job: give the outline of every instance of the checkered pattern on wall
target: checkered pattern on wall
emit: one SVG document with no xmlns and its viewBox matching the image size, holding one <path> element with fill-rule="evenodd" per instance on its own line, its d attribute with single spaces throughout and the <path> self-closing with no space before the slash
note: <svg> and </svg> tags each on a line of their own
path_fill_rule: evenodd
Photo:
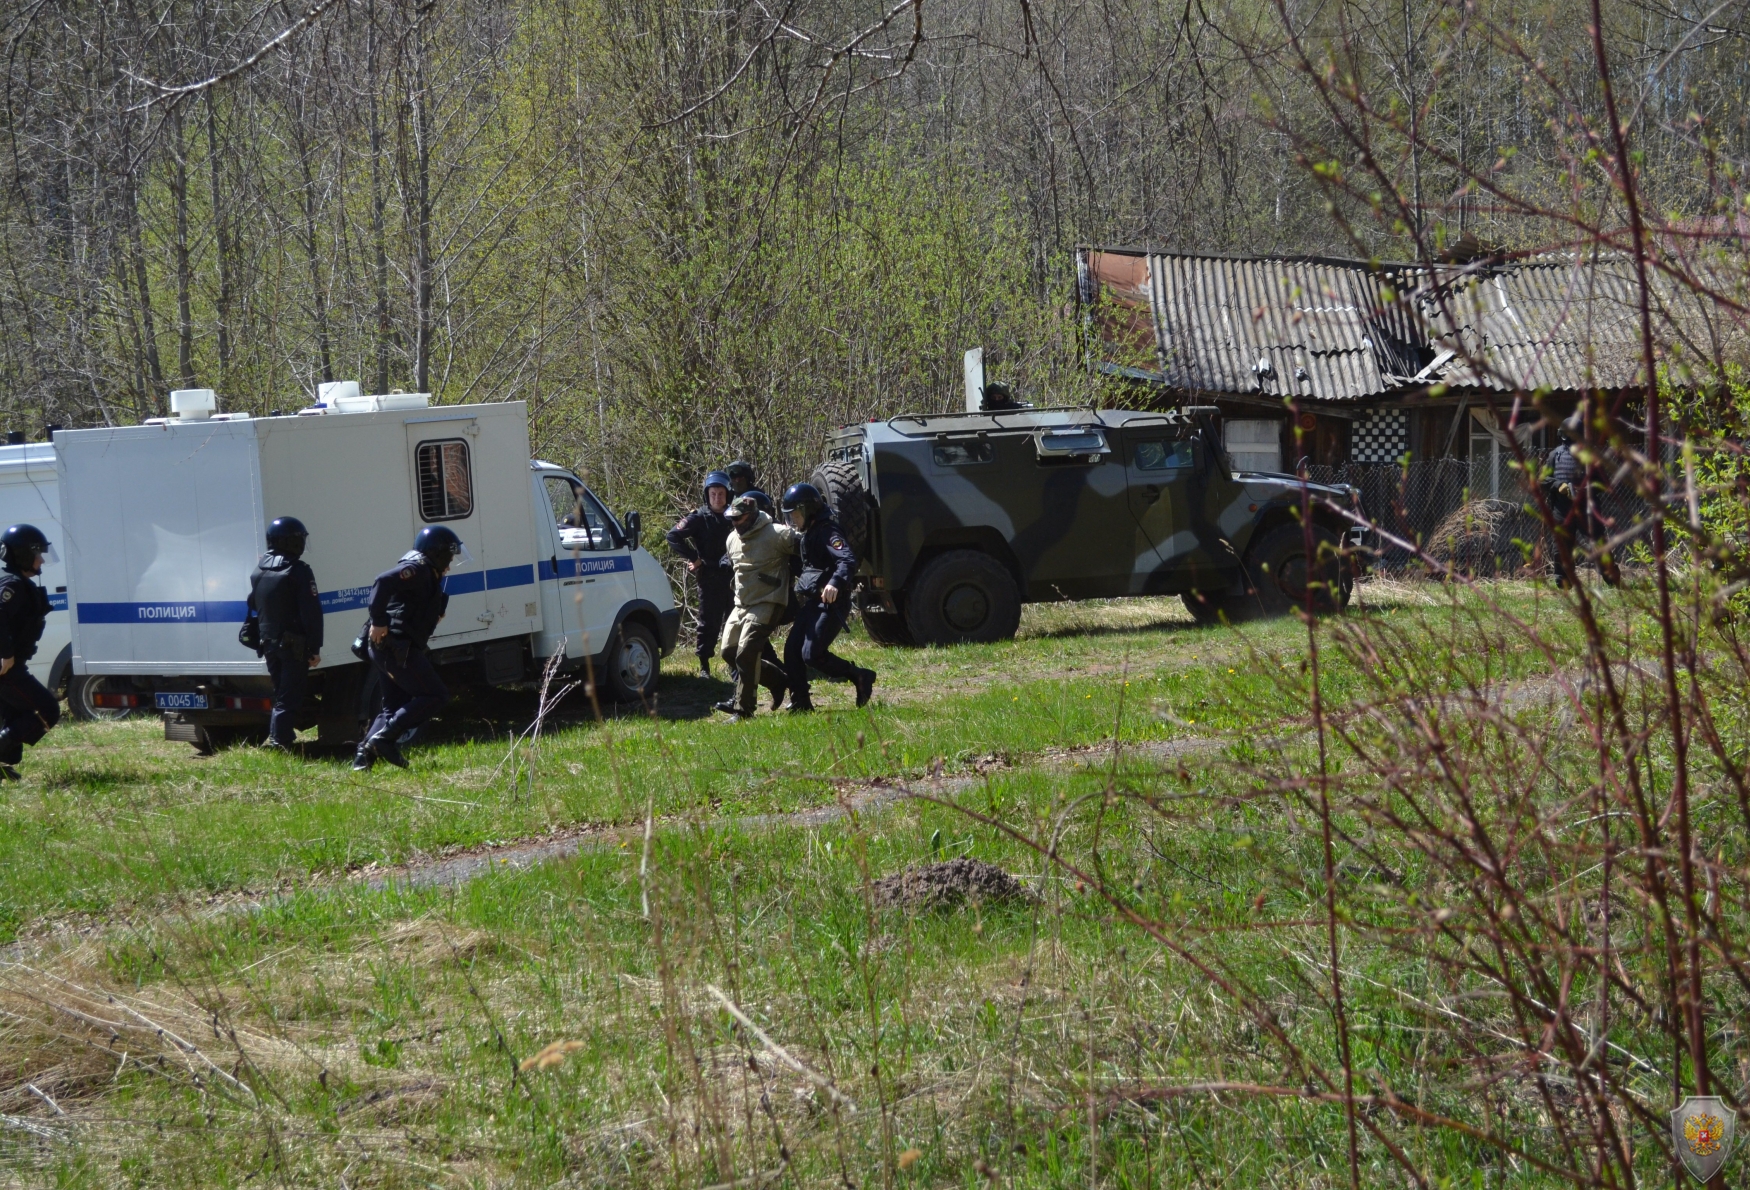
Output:
<svg viewBox="0 0 1750 1190">
<path fill-rule="evenodd" d="M 1408 449 L 1408 412 L 1401 409 L 1375 409 L 1353 424 L 1350 457 L 1354 463 L 1397 463 Z"/>
</svg>

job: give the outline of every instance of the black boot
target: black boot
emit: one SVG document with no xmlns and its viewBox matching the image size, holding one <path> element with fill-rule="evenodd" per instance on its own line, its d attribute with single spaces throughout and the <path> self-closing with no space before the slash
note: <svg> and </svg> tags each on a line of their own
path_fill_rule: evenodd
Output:
<svg viewBox="0 0 1750 1190">
<path fill-rule="evenodd" d="M 402 753 L 395 736 L 385 730 L 367 740 L 366 746 L 370 747 L 376 757 L 400 768 L 407 769 L 408 762 Z"/>
<path fill-rule="evenodd" d="M 739 704 L 732 698 L 728 698 L 712 704 L 714 710 L 734 715 L 740 715 L 740 710 Z"/>
<path fill-rule="evenodd" d="M 377 756 L 368 740 L 359 745 L 352 766 L 353 771 L 364 772 L 370 772 Z"/>
<path fill-rule="evenodd" d="M 813 712 L 815 708 L 810 698 L 806 697 L 793 697 L 789 709 L 790 714 L 804 714 Z"/>
<path fill-rule="evenodd" d="M 700 657 L 699 660 L 700 673 L 701 677 L 708 680 L 711 676 L 710 662 L 708 658 Z"/>
<path fill-rule="evenodd" d="M 5 762 L 0 762 L 0 782 L 15 781 L 21 780 L 21 776 L 14 764 Z"/>
<path fill-rule="evenodd" d="M 787 686 L 781 683 L 771 688 L 771 709 L 775 712 L 782 707 L 787 690 Z"/>
<path fill-rule="evenodd" d="M 856 707 L 863 708 L 871 699 L 876 676 L 875 670 L 861 669 L 857 673 L 854 679 L 856 694 Z"/>
</svg>

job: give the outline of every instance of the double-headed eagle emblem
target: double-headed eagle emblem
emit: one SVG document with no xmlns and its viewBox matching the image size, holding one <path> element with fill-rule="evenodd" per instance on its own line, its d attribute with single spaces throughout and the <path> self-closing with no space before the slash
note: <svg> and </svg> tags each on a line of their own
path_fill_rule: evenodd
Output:
<svg viewBox="0 0 1750 1190">
<path fill-rule="evenodd" d="M 1705 1182 L 1717 1173 L 1731 1155 L 1736 1122 L 1735 1115 L 1718 1097 L 1691 1097 L 1671 1113 L 1673 1146 L 1684 1166 L 1698 1181 Z"/>
</svg>

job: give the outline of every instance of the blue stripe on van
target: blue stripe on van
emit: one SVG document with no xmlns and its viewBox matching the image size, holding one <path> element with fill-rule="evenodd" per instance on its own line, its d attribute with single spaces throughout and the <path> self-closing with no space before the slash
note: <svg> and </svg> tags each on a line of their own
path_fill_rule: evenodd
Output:
<svg viewBox="0 0 1750 1190">
<path fill-rule="evenodd" d="M 540 564 L 540 577 L 543 582 L 561 577 L 571 577 L 630 571 L 634 569 L 632 559 L 629 554 L 618 554 L 600 558 L 582 556 L 561 558 L 555 561 L 543 560 Z"/>
<path fill-rule="evenodd" d="M 443 580 L 443 590 L 451 596 L 482 591 L 485 587 L 485 573 L 478 571 L 447 575 Z"/>
<path fill-rule="evenodd" d="M 487 589 L 496 589 L 534 585 L 534 568 L 529 565 L 519 565 L 488 570 L 485 574 Z"/>
<path fill-rule="evenodd" d="M 81 602 L 76 605 L 78 617 L 82 624 L 134 624 L 241 623 L 246 617 L 247 601 L 233 601 L 199 601 L 132 603 L 95 603 Z"/>
</svg>

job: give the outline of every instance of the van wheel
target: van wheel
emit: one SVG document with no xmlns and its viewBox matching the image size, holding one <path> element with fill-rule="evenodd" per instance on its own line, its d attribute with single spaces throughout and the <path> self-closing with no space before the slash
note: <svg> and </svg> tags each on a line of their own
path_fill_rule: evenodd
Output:
<svg viewBox="0 0 1750 1190">
<path fill-rule="evenodd" d="M 906 622 L 916 642 L 926 645 L 990 642 L 1012 638 L 1018 629 L 1021 603 L 1017 585 L 1005 566 L 987 554 L 972 550 L 955 550 L 939 555 L 926 564 L 907 599 Z"/>
<path fill-rule="evenodd" d="M 660 652 L 655 636 L 640 622 L 627 622 L 620 627 L 614 644 L 604 661 L 605 677 L 608 695 L 614 702 L 643 702 L 655 693 L 660 667 Z"/>
<path fill-rule="evenodd" d="M 106 707 L 95 705 L 93 697 L 99 694 L 121 693 L 132 689 L 131 684 L 108 675 L 74 675 L 68 680 L 67 700 L 70 713 L 76 719 L 86 721 L 113 721 L 128 718 L 132 709 L 124 707 Z"/>
<path fill-rule="evenodd" d="M 876 609 L 863 609 L 860 615 L 865 632 L 873 643 L 885 646 L 912 646 L 916 643 L 903 615 L 899 612 Z"/>
<path fill-rule="evenodd" d="M 1325 528 L 1314 526 L 1312 537 L 1315 556 L 1311 567 L 1308 563 L 1305 531 L 1300 524 L 1285 524 L 1271 531 L 1247 553 L 1247 575 L 1255 589 L 1258 608 L 1265 616 L 1279 616 L 1307 606 L 1309 585 L 1315 614 L 1328 614 L 1341 611 L 1347 604 L 1352 587 L 1348 563 L 1341 557 L 1339 537 Z"/>
</svg>

